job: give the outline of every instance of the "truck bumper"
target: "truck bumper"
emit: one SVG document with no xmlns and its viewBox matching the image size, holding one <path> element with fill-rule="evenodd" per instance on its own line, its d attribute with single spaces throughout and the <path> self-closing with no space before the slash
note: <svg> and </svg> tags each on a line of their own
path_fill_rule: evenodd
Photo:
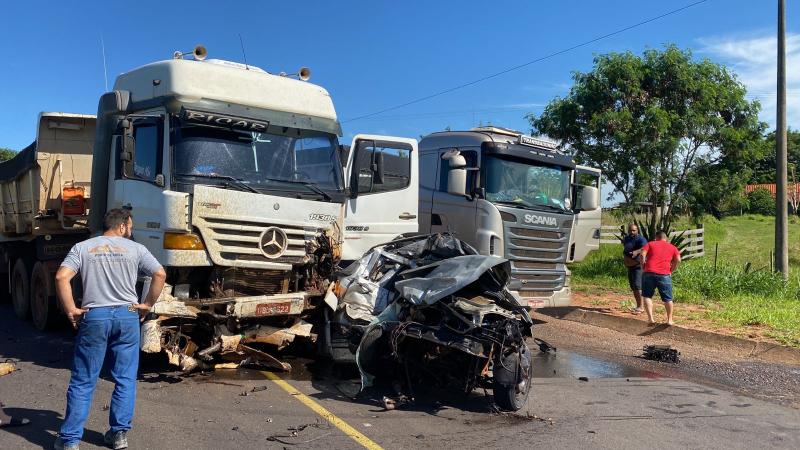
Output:
<svg viewBox="0 0 800 450">
<path fill-rule="evenodd" d="M 528 306 L 533 309 L 547 307 L 552 307 L 569 306 L 571 302 L 571 290 L 569 286 L 565 286 L 562 288 L 547 296 L 525 297 L 521 296 L 519 291 L 511 291 L 520 301 L 523 306 Z"/>
</svg>

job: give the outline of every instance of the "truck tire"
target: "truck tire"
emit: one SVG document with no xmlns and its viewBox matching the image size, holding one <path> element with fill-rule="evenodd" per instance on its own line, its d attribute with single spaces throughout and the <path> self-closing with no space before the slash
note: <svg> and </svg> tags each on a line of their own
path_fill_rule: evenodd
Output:
<svg viewBox="0 0 800 450">
<path fill-rule="evenodd" d="M 11 283 L 13 307 L 16 315 L 22 320 L 30 318 L 30 303 L 29 290 L 30 274 L 23 259 L 17 259 L 14 265 L 12 272 Z"/>
<path fill-rule="evenodd" d="M 510 354 L 504 357 L 500 356 L 493 366 L 494 383 L 493 388 L 493 397 L 497 406 L 506 411 L 517 411 L 524 407 L 531 390 L 532 362 L 530 351 L 524 343 L 519 352 Z"/>
<path fill-rule="evenodd" d="M 48 328 L 54 323 L 58 313 L 55 297 L 50 295 L 51 276 L 43 263 L 36 262 L 33 268 L 30 281 L 30 307 L 32 320 L 34 325 L 38 330 L 43 331 Z"/>
</svg>

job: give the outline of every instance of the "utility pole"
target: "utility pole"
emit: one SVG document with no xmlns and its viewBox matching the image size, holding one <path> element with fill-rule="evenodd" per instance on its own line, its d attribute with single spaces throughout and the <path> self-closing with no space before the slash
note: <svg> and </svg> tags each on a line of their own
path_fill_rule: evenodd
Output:
<svg viewBox="0 0 800 450">
<path fill-rule="evenodd" d="M 777 103 L 776 126 L 776 211 L 775 234 L 775 271 L 781 273 L 784 279 L 788 279 L 789 270 L 788 259 L 788 233 L 787 186 L 788 182 L 787 165 L 786 95 L 785 39 L 785 0 L 778 0 L 778 35 L 777 58 Z"/>
</svg>

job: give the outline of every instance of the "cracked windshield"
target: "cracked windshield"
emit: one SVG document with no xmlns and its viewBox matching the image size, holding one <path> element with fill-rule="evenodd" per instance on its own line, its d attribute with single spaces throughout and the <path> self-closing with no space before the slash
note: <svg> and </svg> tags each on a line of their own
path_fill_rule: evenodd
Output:
<svg viewBox="0 0 800 450">
<path fill-rule="evenodd" d="M 492 202 L 515 203 L 521 206 L 532 207 L 542 206 L 560 209 L 566 211 L 569 197 L 569 170 L 556 167 L 541 165 L 533 165 L 489 156 L 485 161 L 486 199 Z"/>
<path fill-rule="evenodd" d="M 286 134 L 260 133 L 186 124 L 180 128 L 174 153 L 175 173 L 184 176 L 234 179 L 254 188 L 275 187 L 276 183 L 284 187 L 289 183 L 312 185 L 328 191 L 341 191 L 342 185 L 338 159 L 336 142 L 332 136 L 320 133 L 312 133 L 290 129 Z"/>
</svg>

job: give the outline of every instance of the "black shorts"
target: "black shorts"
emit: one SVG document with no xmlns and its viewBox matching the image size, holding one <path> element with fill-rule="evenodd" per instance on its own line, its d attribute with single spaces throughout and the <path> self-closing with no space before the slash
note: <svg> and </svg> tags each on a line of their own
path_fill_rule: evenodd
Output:
<svg viewBox="0 0 800 450">
<path fill-rule="evenodd" d="M 628 279 L 631 290 L 642 291 L 642 279 L 643 271 L 641 265 L 634 267 L 628 267 Z"/>
</svg>

